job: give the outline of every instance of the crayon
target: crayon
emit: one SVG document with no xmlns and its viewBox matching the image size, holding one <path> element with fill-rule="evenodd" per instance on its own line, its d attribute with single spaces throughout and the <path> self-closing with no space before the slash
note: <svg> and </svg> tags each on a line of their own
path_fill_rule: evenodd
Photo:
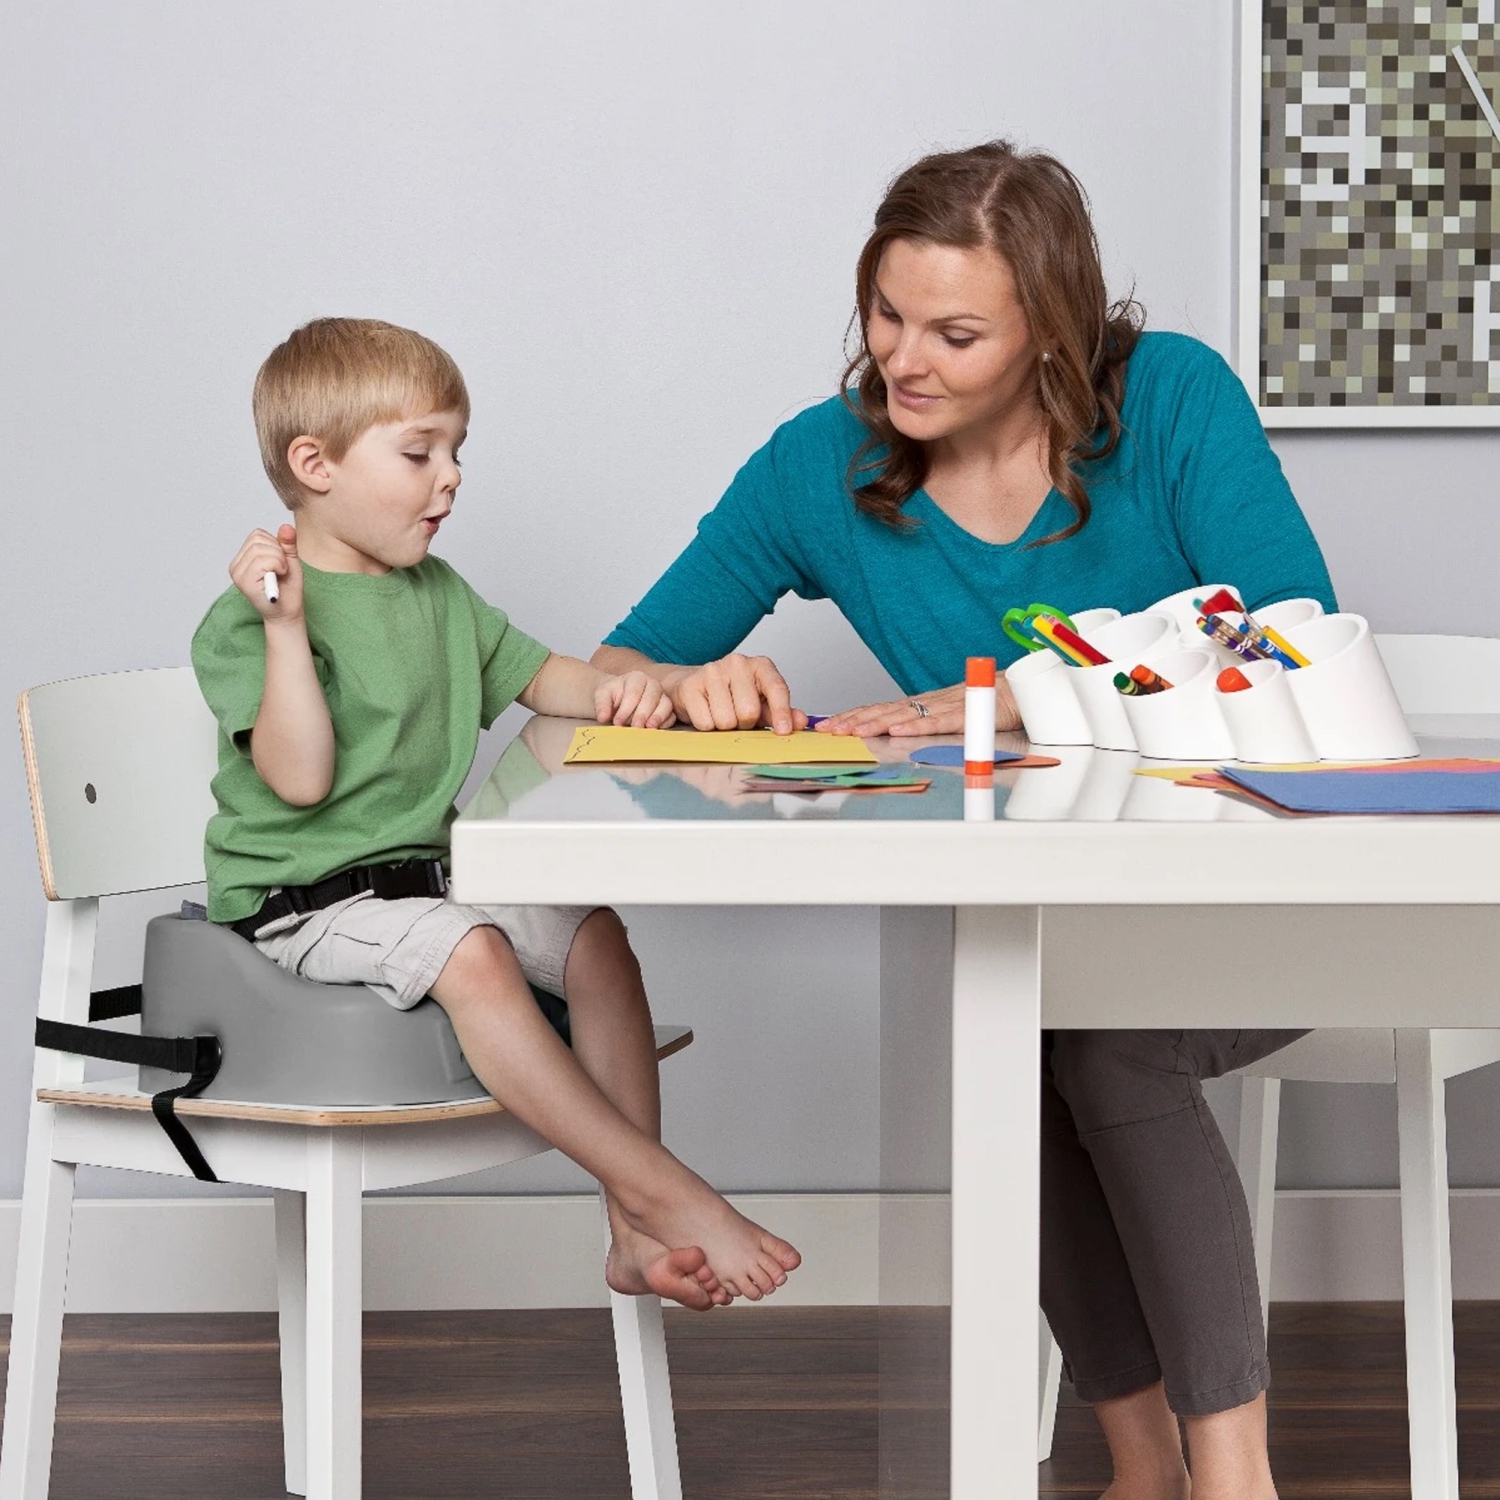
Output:
<svg viewBox="0 0 1500 1500">
<path fill-rule="evenodd" d="M 1237 667 L 1226 667 L 1217 677 L 1216 684 L 1219 691 L 1225 693 L 1241 691 L 1251 688 L 1252 684 Z"/>
<path fill-rule="evenodd" d="M 1144 665 L 1138 665 L 1130 671 L 1130 678 L 1138 684 L 1140 692 L 1149 694 L 1171 689 L 1174 685 Z"/>
</svg>

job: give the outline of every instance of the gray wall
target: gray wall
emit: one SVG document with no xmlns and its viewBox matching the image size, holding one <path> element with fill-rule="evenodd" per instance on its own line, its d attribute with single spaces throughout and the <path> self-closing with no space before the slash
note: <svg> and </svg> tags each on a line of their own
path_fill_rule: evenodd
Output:
<svg viewBox="0 0 1500 1500">
<path fill-rule="evenodd" d="M 0 284 L 0 391 L 9 428 L 3 690 L 79 673 L 186 662 L 187 641 L 245 530 L 278 517 L 255 457 L 247 395 L 258 360 L 296 323 L 323 312 L 379 315 L 424 329 L 451 349 L 467 373 L 475 405 L 464 492 L 442 550 L 476 585 L 558 649 L 586 653 L 673 555 L 741 462 L 784 415 L 833 389 L 850 304 L 852 263 L 883 182 L 922 151 L 1005 133 L 1057 151 L 1089 185 L 1113 284 L 1142 298 L 1156 327 L 1187 330 L 1228 352 L 1232 6 L 1112 0 L 790 3 L 377 4 L 12 3 L 0 12 L 0 169 L 5 275 Z M 878 1182 L 876 925 L 874 913 L 631 913 L 661 1014 L 695 1021 L 704 1041 L 668 1074 L 669 1132 L 688 1157 L 727 1188 L 869 1188 Z M 1328 554 L 1342 598 L 1386 628 L 1485 629 L 1493 545 L 1484 526 L 1492 436 L 1300 436 L 1276 442 Z M 18 1192 L 42 915 L 19 751 L 9 743 L 0 814 L 0 1195 Z M 1283 1181 L 1294 1185 L 1393 1181 L 1394 1109 L 1381 1091 L 1288 1089 Z M 830 610 L 797 604 L 764 626 L 756 641 L 779 655 L 808 706 L 830 708 L 881 692 L 882 675 Z M 1500 1091 L 1484 1076 L 1454 1088 L 1457 1180 L 1500 1182 L 1481 1145 Z M 109 914 L 105 977 L 131 977 L 134 909 Z M 575 1181 L 555 1163 L 504 1180 L 539 1189 Z"/>
</svg>

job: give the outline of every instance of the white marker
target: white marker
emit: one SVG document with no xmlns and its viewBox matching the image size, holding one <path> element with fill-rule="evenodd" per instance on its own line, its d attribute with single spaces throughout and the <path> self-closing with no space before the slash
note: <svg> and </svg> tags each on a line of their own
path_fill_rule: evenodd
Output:
<svg viewBox="0 0 1500 1500">
<path fill-rule="evenodd" d="M 267 571 L 263 576 L 263 592 L 268 603 L 273 604 L 278 602 L 279 596 L 278 577 L 274 571 Z"/>
</svg>

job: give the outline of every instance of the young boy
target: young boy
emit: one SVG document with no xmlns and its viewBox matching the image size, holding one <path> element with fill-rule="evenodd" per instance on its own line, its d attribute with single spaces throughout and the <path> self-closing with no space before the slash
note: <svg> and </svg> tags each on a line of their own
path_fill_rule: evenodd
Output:
<svg viewBox="0 0 1500 1500">
<path fill-rule="evenodd" d="M 470 400 L 453 359 L 422 335 L 374 320 L 319 319 L 296 331 L 265 360 L 252 399 L 264 468 L 297 524 L 251 533 L 229 567 L 234 586 L 217 599 L 194 635 L 192 658 L 201 688 L 221 727 L 216 813 L 205 835 L 210 919 L 233 926 L 283 967 L 320 982 L 370 984 L 403 1009 L 430 995 L 447 1010 L 470 1065 L 493 1095 L 605 1186 L 613 1236 L 605 1277 L 616 1291 L 661 1294 L 696 1310 L 771 1293 L 800 1262 L 796 1250 L 743 1217 L 659 1143 L 659 1101 L 653 1028 L 638 966 L 618 917 L 606 908 L 462 907 L 443 898 L 453 802 L 470 769 L 479 734 L 514 700 L 535 712 L 641 726 L 669 725 L 673 710 L 659 683 L 639 672 L 612 678 L 576 659 L 554 655 L 511 625 L 428 548 L 454 503 Z M 567 998 L 571 1052 L 538 1009 L 527 981 Z"/>
</svg>

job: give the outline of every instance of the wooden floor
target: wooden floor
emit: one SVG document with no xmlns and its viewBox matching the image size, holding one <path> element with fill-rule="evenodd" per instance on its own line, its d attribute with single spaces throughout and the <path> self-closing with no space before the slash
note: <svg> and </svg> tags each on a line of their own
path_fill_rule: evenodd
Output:
<svg viewBox="0 0 1500 1500">
<path fill-rule="evenodd" d="M 686 1500 L 935 1500 L 945 1494 L 946 1310 L 768 1309 L 668 1317 Z M 370 1500 L 628 1500 L 625 1454 L 607 1313 L 559 1312 L 373 1314 L 366 1317 L 365 1492 Z M 274 1319 L 261 1315 L 131 1316 L 68 1319 L 51 1500 L 278 1500 L 282 1495 Z M 1406 1496 L 1401 1310 L 1397 1304 L 1278 1305 L 1272 1316 L 1272 1451 L 1282 1499 Z M 1500 1500 L 1500 1304 L 1462 1304 L 1456 1321 L 1463 1500 Z M 1096 1497 L 1108 1479 L 1107 1461 L 1092 1414 L 1064 1394 L 1054 1458 L 1041 1470 L 1043 1495 Z"/>
</svg>

